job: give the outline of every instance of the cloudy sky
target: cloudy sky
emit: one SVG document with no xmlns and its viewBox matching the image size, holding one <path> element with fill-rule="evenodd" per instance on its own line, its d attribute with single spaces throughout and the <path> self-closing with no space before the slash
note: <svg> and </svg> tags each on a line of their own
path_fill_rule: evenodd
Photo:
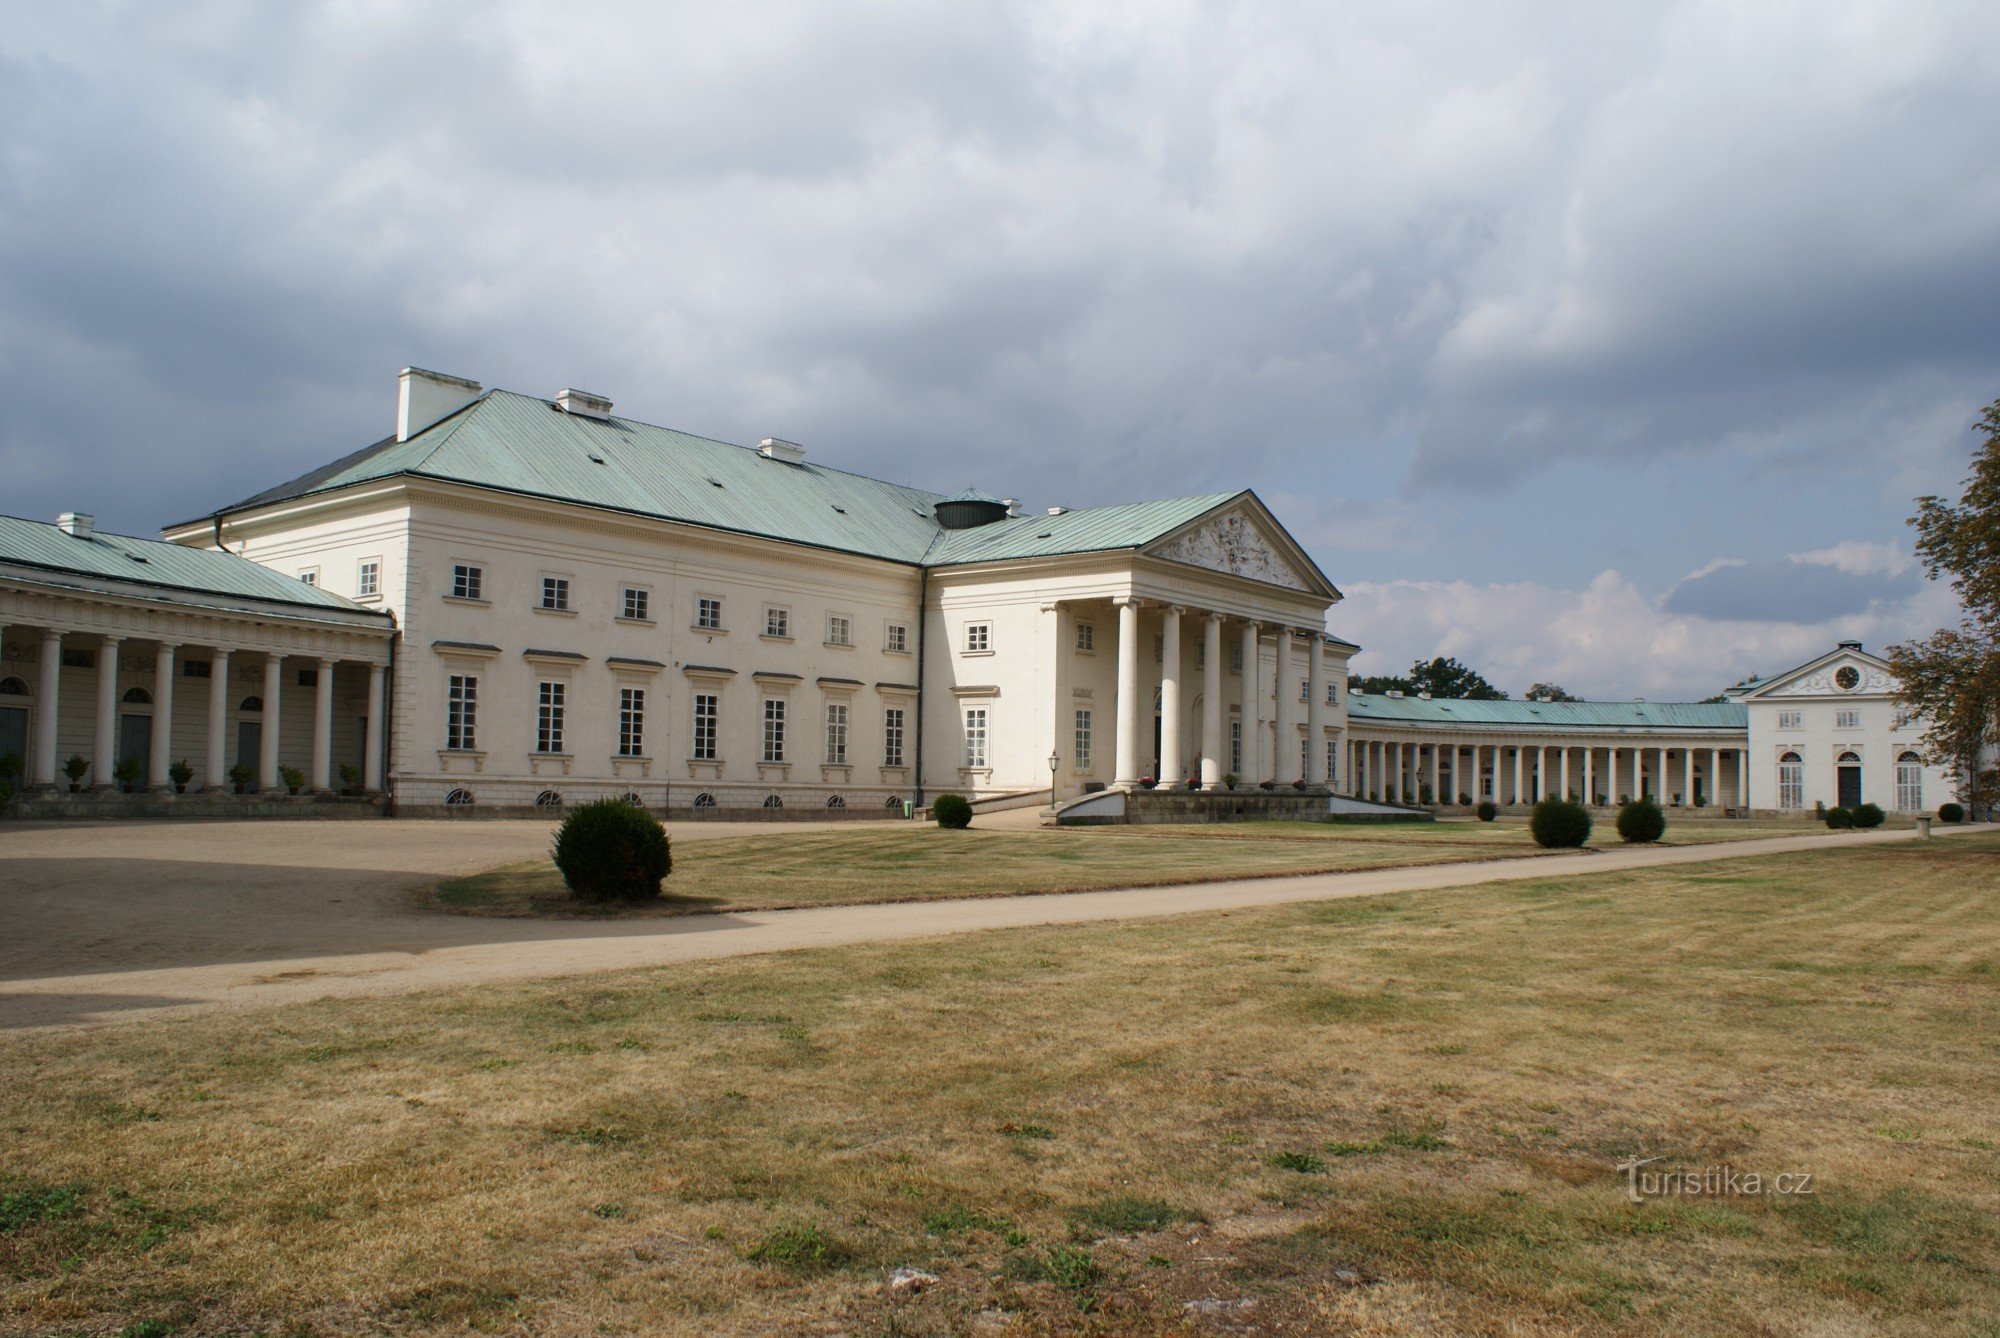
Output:
<svg viewBox="0 0 2000 1338">
<path fill-rule="evenodd" d="M 0 513 L 94 509 L 105 528 L 144 534 L 358 448 L 391 428 L 395 371 L 413 363 L 536 394 L 575 384 L 612 396 L 620 413 L 729 440 L 800 439 L 824 462 L 946 491 L 971 483 L 1042 507 L 1254 486 L 1348 594 L 1331 627 L 1368 647 L 1362 671 L 1399 671 L 1414 655 L 1457 654 L 1517 693 L 1537 677 L 1598 697 L 1701 695 L 1858 635 L 1873 646 L 1931 629 L 1952 612 L 1907 556 L 1911 497 L 1956 489 L 1974 440 L 1967 425 L 2000 391 L 2000 32 L 1989 2 L 1182 4 L 537 5 L 517 3 L 65 4 L 10 6 L 0 57 Z"/>
</svg>

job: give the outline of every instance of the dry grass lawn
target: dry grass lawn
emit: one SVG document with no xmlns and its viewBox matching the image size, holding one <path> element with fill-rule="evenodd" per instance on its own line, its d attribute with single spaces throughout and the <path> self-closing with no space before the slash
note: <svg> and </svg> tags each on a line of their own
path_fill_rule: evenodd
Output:
<svg viewBox="0 0 2000 1338">
<path fill-rule="evenodd" d="M 1993 1333 L 2000 1300 L 2000 839 L 1983 836 L 1204 916 L 799 953 L 566 981 L 12 1038 L 1 1044 L 0 1329 L 10 1332 L 421 1332 L 652 1333 L 1292 1332 Z M 1637 1155 L 1670 1167 L 1813 1174 L 1813 1194 L 1627 1203 L 1614 1163 Z M 903 1264 L 937 1275 L 920 1294 L 892 1294 L 885 1278 Z"/>
<path fill-rule="evenodd" d="M 1123 826 L 1043 831 L 995 830 L 941 831 L 929 823 L 897 828 L 785 830 L 774 835 L 680 842 L 673 849 L 674 866 L 661 901 L 636 907 L 578 903 L 548 859 L 519 863 L 439 884 L 429 904 L 440 910 L 479 915 L 605 918 L 665 916 L 857 903 L 1101 890 L 1540 855 L 1522 819 L 1518 821 L 1368 824 L 1272 822 L 1172 828 Z M 1814 833 L 1826 829 L 1799 823 L 1692 819 L 1671 821 L 1664 844 L 1688 844 Z M 1598 843 L 1618 844 L 1608 822 L 1593 832 Z"/>
</svg>

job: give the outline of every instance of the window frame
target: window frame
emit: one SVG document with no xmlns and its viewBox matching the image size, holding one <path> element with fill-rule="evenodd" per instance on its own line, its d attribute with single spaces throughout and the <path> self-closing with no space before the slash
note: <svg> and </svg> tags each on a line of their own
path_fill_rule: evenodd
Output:
<svg viewBox="0 0 2000 1338">
<path fill-rule="evenodd" d="M 964 624 L 961 642 L 961 654 L 969 656 L 993 655 L 992 620 L 977 620 Z"/>
<path fill-rule="evenodd" d="M 540 574 L 540 596 L 535 610 L 544 613 L 573 614 L 577 611 L 572 601 L 573 581 L 569 575 L 556 572 L 545 572 Z M 556 602 L 551 602 L 552 596 Z"/>
<path fill-rule="evenodd" d="M 851 709 L 848 703 L 839 701 L 829 701 L 824 704 L 824 766 L 849 766 L 848 746 Z"/>
<path fill-rule="evenodd" d="M 906 623 L 885 620 L 884 641 L 884 652 L 891 654 L 910 654 L 908 627 Z"/>
<path fill-rule="evenodd" d="M 1094 769 L 1094 707 L 1073 707 L 1072 758 L 1072 771 L 1079 774 L 1089 774 Z"/>
<path fill-rule="evenodd" d="M 1778 760 L 1778 806 L 1781 811 L 1799 811 L 1803 809 L 1804 758 L 1797 751 L 1788 751 Z"/>
<path fill-rule="evenodd" d="M 1095 622 L 1079 620 L 1075 625 L 1074 653 L 1082 655 L 1095 655 Z"/>
<path fill-rule="evenodd" d="M 314 589 L 320 588 L 321 569 L 318 565 L 300 569 L 297 579 L 303 584 Z"/>
<path fill-rule="evenodd" d="M 854 645 L 853 634 L 853 615 L 829 611 L 826 615 L 824 645 L 837 648 L 851 649 Z"/>
<path fill-rule="evenodd" d="M 1920 813 L 1925 811 L 1923 801 L 1923 761 L 1916 752 L 1905 750 L 1895 758 L 1895 799 L 1897 812 Z"/>
<path fill-rule="evenodd" d="M 651 609 L 651 587 L 644 585 L 621 584 L 619 621 L 638 624 L 651 625 L 655 623 Z"/>
<path fill-rule="evenodd" d="M 477 752 L 478 704 L 480 677 L 477 673 L 462 673 L 452 672 L 447 674 L 445 750 L 453 752 Z"/>
<path fill-rule="evenodd" d="M 636 685 L 620 685 L 618 689 L 618 727 L 617 756 L 626 760 L 646 757 L 644 743 L 646 704 L 646 688 Z"/>
<path fill-rule="evenodd" d="M 695 619 L 691 626 L 692 630 L 710 635 L 725 632 L 723 597 L 697 593 L 694 611 Z M 713 621 L 709 620 L 712 611 Z"/>
<path fill-rule="evenodd" d="M 536 679 L 536 732 L 534 753 L 538 756 L 568 756 L 566 745 L 567 680 L 552 678 Z"/>
<path fill-rule="evenodd" d="M 883 760 L 884 767 L 906 767 L 904 746 L 906 735 L 906 708 L 902 706 L 884 707 Z"/>
<path fill-rule="evenodd" d="M 485 568 L 483 564 L 452 559 L 450 585 L 444 596 L 448 600 L 472 604 L 488 604 L 488 600 L 485 592 Z"/>
<path fill-rule="evenodd" d="M 990 708 L 984 705 L 964 707 L 961 714 L 964 739 L 963 766 L 965 770 L 990 770 L 990 739 L 991 721 Z"/>
<path fill-rule="evenodd" d="M 779 605 L 766 605 L 764 611 L 764 628 L 760 635 L 764 639 L 778 641 L 790 641 L 794 639 L 791 632 L 790 615 L 791 611 L 789 606 Z"/>
<path fill-rule="evenodd" d="M 787 763 L 786 755 L 788 714 L 786 697 L 772 695 L 763 697 L 761 764 L 766 765 L 783 765 Z"/>
<path fill-rule="evenodd" d="M 382 596 L 382 558 L 378 555 L 357 558 L 356 571 L 356 600 L 379 600 Z"/>
<path fill-rule="evenodd" d="M 690 761 L 719 762 L 719 736 L 720 692 L 695 692 L 693 696 L 693 710 Z"/>
</svg>

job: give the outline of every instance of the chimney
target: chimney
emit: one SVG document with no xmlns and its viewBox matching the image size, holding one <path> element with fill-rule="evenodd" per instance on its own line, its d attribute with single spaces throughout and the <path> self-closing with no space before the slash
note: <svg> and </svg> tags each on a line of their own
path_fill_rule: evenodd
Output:
<svg viewBox="0 0 2000 1338">
<path fill-rule="evenodd" d="M 1841 649 L 1859 651 L 1863 651 L 1863 643 L 1859 640 L 1842 640 L 1837 643 L 1837 648 Z"/>
<path fill-rule="evenodd" d="M 1405 695 L 1402 690 L 1394 689 L 1390 689 L 1386 691 L 1386 696 L 1393 699 L 1402 699 Z"/>
<path fill-rule="evenodd" d="M 1068 513 L 1069 508 L 1061 506 L 1050 506 L 1045 513 L 1049 516 L 1060 516 Z"/>
<path fill-rule="evenodd" d="M 1006 509 L 1006 513 L 1009 518 L 1017 517 L 1021 514 L 1020 509 L 1020 501 L 1017 499 L 1002 499 Z"/>
<path fill-rule="evenodd" d="M 805 447 L 797 443 L 771 437 L 761 439 L 757 452 L 766 458 L 790 464 L 802 464 L 807 454 Z"/>
<path fill-rule="evenodd" d="M 56 524 L 63 533 L 79 538 L 90 539 L 94 532 L 94 518 L 91 514 L 71 512 L 66 512 L 59 515 Z"/>
<path fill-rule="evenodd" d="M 413 367 L 404 367 L 399 376 L 396 440 L 405 441 L 470 404 L 482 394 L 482 386 L 474 381 Z"/>
<path fill-rule="evenodd" d="M 1420 700 L 1428 701 L 1433 699 L 1433 694 L 1428 691 L 1419 691 L 1417 695 Z"/>
<path fill-rule="evenodd" d="M 583 390 L 566 387 L 557 392 L 556 404 L 565 413 L 607 422 L 611 416 L 612 403 L 608 398 Z"/>
</svg>

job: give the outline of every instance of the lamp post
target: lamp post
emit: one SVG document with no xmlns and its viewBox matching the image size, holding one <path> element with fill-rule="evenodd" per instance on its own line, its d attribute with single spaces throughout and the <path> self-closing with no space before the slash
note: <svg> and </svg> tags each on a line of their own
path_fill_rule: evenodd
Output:
<svg viewBox="0 0 2000 1338">
<path fill-rule="evenodd" d="M 1053 749 L 1047 760 L 1051 777 L 1050 792 L 1050 804 L 1052 810 L 1056 804 L 1056 778 L 1060 765 L 1060 757 Z"/>
</svg>

